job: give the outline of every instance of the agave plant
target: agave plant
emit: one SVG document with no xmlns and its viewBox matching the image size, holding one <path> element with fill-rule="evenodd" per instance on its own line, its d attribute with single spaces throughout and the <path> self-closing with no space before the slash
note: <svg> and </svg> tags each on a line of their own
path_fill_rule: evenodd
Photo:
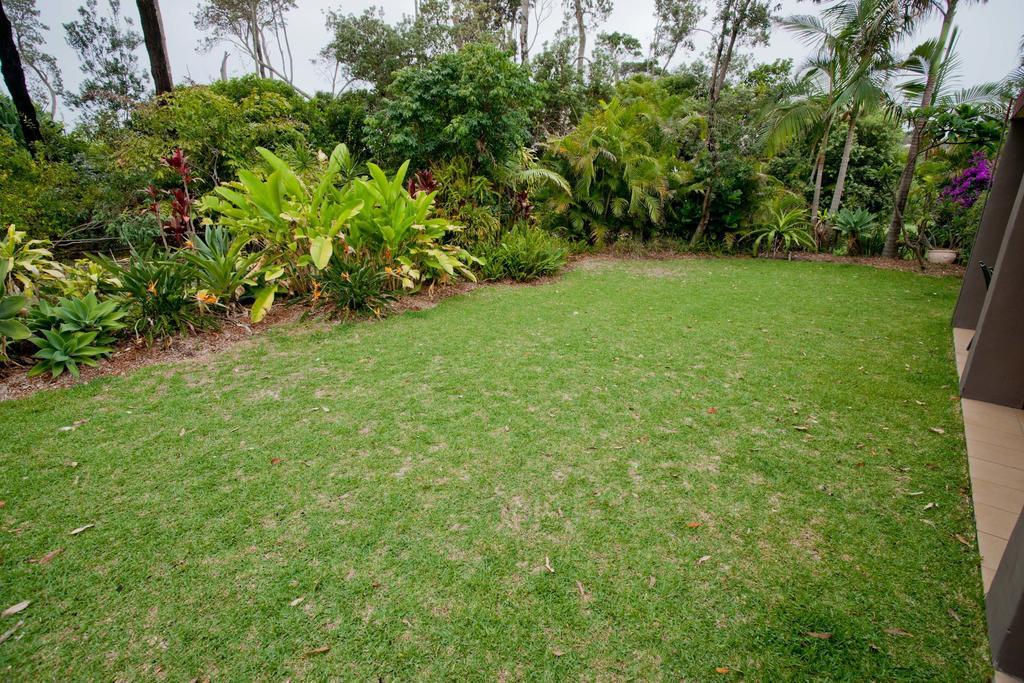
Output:
<svg viewBox="0 0 1024 683">
<path fill-rule="evenodd" d="M 30 316 L 30 325 L 35 331 L 40 332 L 46 329 L 55 329 L 61 332 L 97 332 L 96 344 L 104 346 L 114 343 L 113 333 L 127 326 L 122 320 L 126 314 L 116 299 L 110 299 L 100 302 L 92 292 L 83 297 L 77 298 L 61 298 L 56 306 L 40 300 Z"/>
<path fill-rule="evenodd" d="M 97 359 L 111 353 L 113 349 L 96 343 L 98 332 L 61 331 L 53 329 L 41 331 L 41 336 L 30 337 L 30 341 L 40 348 L 33 356 L 39 360 L 27 375 L 32 377 L 49 371 L 54 379 L 68 370 L 75 378 L 79 376 L 79 365 L 94 366 L 98 364 Z"/>
<path fill-rule="evenodd" d="M 792 209 L 786 210 L 777 207 L 770 210 L 768 221 L 744 233 L 742 240 L 752 240 L 752 252 L 756 255 L 764 252 L 776 255 L 782 250 L 789 251 L 797 247 L 814 248 L 814 243 L 808 228 L 805 209 Z"/>
</svg>

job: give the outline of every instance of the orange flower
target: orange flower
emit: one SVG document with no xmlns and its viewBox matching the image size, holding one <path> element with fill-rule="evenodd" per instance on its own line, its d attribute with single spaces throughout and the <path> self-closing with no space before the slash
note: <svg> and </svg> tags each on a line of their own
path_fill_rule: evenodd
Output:
<svg viewBox="0 0 1024 683">
<path fill-rule="evenodd" d="M 184 247 L 185 248 L 190 249 L 194 249 L 194 244 L 191 239 L 186 239 L 183 245 Z"/>
<path fill-rule="evenodd" d="M 220 300 L 217 296 L 208 292 L 208 291 L 204 289 L 200 290 L 196 293 L 196 298 L 200 303 L 205 304 L 215 304 Z"/>
<path fill-rule="evenodd" d="M 318 301 L 321 296 L 321 287 L 319 282 L 314 281 L 313 285 L 312 298 L 313 302 Z"/>
<path fill-rule="evenodd" d="M 155 281 L 151 281 L 147 287 L 147 291 L 151 294 L 155 296 L 158 294 Z"/>
</svg>

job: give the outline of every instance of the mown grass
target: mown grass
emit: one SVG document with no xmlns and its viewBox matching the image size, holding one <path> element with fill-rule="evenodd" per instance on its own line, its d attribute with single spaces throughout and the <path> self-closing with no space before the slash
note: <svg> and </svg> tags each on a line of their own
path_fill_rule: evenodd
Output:
<svg viewBox="0 0 1024 683">
<path fill-rule="evenodd" d="M 381 322 L 282 328 L 209 360 L 146 368 L 134 374 L 0 405 L 0 565 L 3 606 L 31 599 L 24 613 L 0 620 L 0 632 L 22 618 L 25 624 L 0 649 L 0 673 L 8 680 L 103 680 L 457 679 L 914 680 L 982 681 L 988 672 L 978 554 L 955 538 L 974 539 L 948 321 L 958 282 L 851 266 L 742 260 L 593 263 L 543 287 L 489 288 Z M 58 548 L 65 550 L 46 565 L 28 562 Z"/>
</svg>

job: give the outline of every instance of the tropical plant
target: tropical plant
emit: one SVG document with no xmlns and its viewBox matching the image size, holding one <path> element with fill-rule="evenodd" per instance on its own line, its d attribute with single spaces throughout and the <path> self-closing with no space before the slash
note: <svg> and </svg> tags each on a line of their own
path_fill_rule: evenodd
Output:
<svg viewBox="0 0 1024 683">
<path fill-rule="evenodd" d="M 49 242 L 45 240 L 26 240 L 26 232 L 17 230 L 12 223 L 7 229 L 6 233 L 0 240 L 0 280 L 3 284 L 3 290 L 10 294 L 24 294 L 30 297 L 34 295 L 40 282 L 47 279 L 58 280 L 64 276 L 60 264 L 53 260 L 52 254 L 48 248 Z"/>
<path fill-rule="evenodd" d="M 525 281 L 555 274 L 567 261 L 568 247 L 564 241 L 539 228 L 522 225 L 518 225 L 502 238 L 500 242 L 483 248 L 482 254 L 484 262 L 482 269 L 485 279 L 494 280 L 506 278 L 518 281 Z"/>
<path fill-rule="evenodd" d="M 771 208 L 769 221 L 762 224 L 744 233 L 742 239 L 752 241 L 752 251 L 755 256 L 761 253 L 776 255 L 783 250 L 788 252 L 795 248 L 803 247 L 810 249 L 814 247 L 814 242 L 809 231 L 806 216 L 806 211 L 802 209 L 792 209 L 786 210 L 780 207 Z"/>
<path fill-rule="evenodd" d="M 845 207 L 830 216 L 832 227 L 846 239 L 846 254 L 851 255 L 861 254 L 865 246 L 865 241 L 870 239 L 877 229 L 878 225 L 873 214 L 862 208 L 852 209 Z"/>
<path fill-rule="evenodd" d="M 471 280 L 476 280 L 469 266 L 480 261 L 463 248 L 440 242 L 446 235 L 459 229 L 444 218 L 430 218 L 436 192 L 419 192 L 413 197 L 403 185 L 409 162 L 405 161 L 391 180 L 376 164 L 367 163 L 370 179 L 356 179 L 348 191 L 364 209 L 351 218 L 346 239 L 347 248 L 368 257 L 379 258 L 385 266 L 400 269 L 402 286 L 409 289 L 420 279 L 446 279 L 458 273 Z"/>
<path fill-rule="evenodd" d="M 190 248 L 182 251 L 182 257 L 192 265 L 201 288 L 197 294 L 203 304 L 222 304 L 226 306 L 238 301 L 248 287 L 257 285 L 262 256 L 260 252 L 245 254 L 244 250 L 249 241 L 246 236 L 240 235 L 232 238 L 228 230 L 219 226 L 209 226 L 204 237 L 196 235 L 192 238 Z"/>
<path fill-rule="evenodd" d="M 621 228 L 634 228 L 646 237 L 664 220 L 667 202 L 693 180 L 693 164 L 676 156 L 683 141 L 703 135 L 706 130 L 702 116 L 688 111 L 687 102 L 649 85 L 646 91 L 625 101 L 617 97 L 585 116 L 573 133 L 549 142 L 552 163 L 561 176 L 568 178 L 573 190 L 571 194 L 561 190 L 548 194 L 548 208 L 557 214 L 562 214 L 571 234 L 600 244 Z"/>
<path fill-rule="evenodd" d="M 40 349 L 32 356 L 39 360 L 28 373 L 29 378 L 48 372 L 55 378 L 68 371 L 75 377 L 79 376 L 79 365 L 94 366 L 98 364 L 97 359 L 109 354 L 114 350 L 108 346 L 97 345 L 98 332 L 61 331 L 57 329 L 41 330 L 41 336 L 34 336 L 28 339 Z"/>
<path fill-rule="evenodd" d="M 119 302 L 113 298 L 100 302 L 94 293 L 90 293 L 83 297 L 77 298 L 61 298 L 56 306 L 41 300 L 30 315 L 30 327 L 38 333 L 48 329 L 56 329 L 61 332 L 97 332 L 95 344 L 106 347 L 114 342 L 113 334 L 126 326 L 122 320 L 126 315 L 126 311 L 120 308 Z"/>
<path fill-rule="evenodd" d="M 395 299 L 394 295 L 389 289 L 389 274 L 376 262 L 336 254 L 328 265 L 321 273 L 321 278 L 318 282 L 323 292 L 339 307 L 353 312 L 372 311 L 380 317 L 382 311 Z"/>
<path fill-rule="evenodd" d="M 31 331 L 25 324 L 18 319 L 18 315 L 27 306 L 28 298 L 22 295 L 6 295 L 0 290 L 0 362 L 8 359 L 6 348 L 8 342 L 24 340 L 31 336 Z"/>
<path fill-rule="evenodd" d="M 143 336 L 149 340 L 210 325 L 209 321 L 202 316 L 193 286 L 195 274 L 190 264 L 172 252 L 160 252 L 153 244 L 146 251 L 133 253 L 125 264 L 106 256 L 98 255 L 91 257 L 121 283 L 121 289 L 138 308 L 138 315 L 133 328 L 135 333 Z"/>
</svg>

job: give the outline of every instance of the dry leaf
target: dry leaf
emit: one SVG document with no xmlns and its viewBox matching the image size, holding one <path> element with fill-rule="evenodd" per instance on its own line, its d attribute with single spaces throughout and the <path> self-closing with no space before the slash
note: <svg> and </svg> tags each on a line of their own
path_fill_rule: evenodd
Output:
<svg viewBox="0 0 1024 683">
<path fill-rule="evenodd" d="M 272 458 L 270 462 L 273 466 L 282 462 L 282 458 L 278 457 L 277 457 Z"/>
<path fill-rule="evenodd" d="M 705 555 L 698 559 L 696 563 L 698 565 L 700 565 L 711 559 L 711 555 Z"/>
<path fill-rule="evenodd" d="M 968 547 L 973 547 L 971 543 L 963 536 L 959 534 L 954 534 L 955 537 L 959 542 Z"/>
<path fill-rule="evenodd" d="M 911 633 L 908 632 L 899 628 L 888 628 L 883 630 L 890 635 L 894 635 L 908 637 L 913 637 Z"/>
<path fill-rule="evenodd" d="M 808 431 L 808 427 L 804 426 L 794 426 L 793 428 L 796 430 L 804 432 Z"/>
<path fill-rule="evenodd" d="M 58 548 L 47 553 L 43 556 L 37 560 L 33 561 L 39 564 L 43 565 L 47 564 L 53 560 L 56 556 L 63 552 L 64 548 Z"/>
<path fill-rule="evenodd" d="M 78 535 L 87 530 L 94 527 L 95 524 L 90 523 L 72 530 L 69 534 L 73 536 Z"/>
<path fill-rule="evenodd" d="M 920 496 L 924 494 L 924 491 L 914 491 L 916 492 L 911 492 L 906 495 L 913 497 Z"/>
<path fill-rule="evenodd" d="M 926 405 L 925 402 L 919 400 L 915 400 L 914 403 L 921 406 Z"/>
<path fill-rule="evenodd" d="M 688 528 L 694 529 L 699 527 L 703 524 L 700 522 L 689 522 L 687 525 Z"/>
<path fill-rule="evenodd" d="M 305 652 L 305 656 L 310 656 L 322 654 L 326 653 L 331 650 L 331 645 L 324 645 Z"/>
<path fill-rule="evenodd" d="M 716 414 L 718 411 L 716 407 L 711 407 L 707 409 L 708 414 Z"/>
<path fill-rule="evenodd" d="M 546 556 L 545 559 L 545 567 L 547 571 L 553 574 L 555 572 L 548 556 Z"/>
<path fill-rule="evenodd" d="M 949 608 L 947 611 L 950 616 L 957 622 L 961 622 L 961 618 L 959 616 L 953 609 Z"/>
<path fill-rule="evenodd" d="M 730 672 L 730 669 L 727 667 L 716 667 L 715 671 L 720 674 L 726 674 Z"/>
<path fill-rule="evenodd" d="M 18 613 L 26 609 L 30 605 L 31 601 L 25 600 L 9 607 L 0 613 L 0 617 L 5 617 L 13 615 Z"/>
<path fill-rule="evenodd" d="M 19 620 L 14 626 L 5 632 L 0 636 L 0 645 L 7 640 L 25 623 L 23 620 Z"/>
<path fill-rule="evenodd" d="M 656 582 L 656 577 L 652 575 L 653 576 L 649 576 L 648 580 L 648 584 L 649 588 L 653 588 L 655 586 Z"/>
<path fill-rule="evenodd" d="M 565 654 L 562 650 L 558 649 L 554 649 L 553 648 L 552 653 L 555 657 L 561 657 Z"/>
<path fill-rule="evenodd" d="M 945 430 L 943 428 L 937 427 L 931 427 L 930 430 L 931 431 L 937 434 L 944 434 Z"/>
<path fill-rule="evenodd" d="M 832 638 L 832 633 L 826 632 L 808 632 L 804 634 L 809 637 L 819 639 L 826 640 Z"/>
<path fill-rule="evenodd" d="M 930 501 L 923 509 L 926 511 L 933 508 L 937 507 L 937 503 L 931 502 Z"/>
<path fill-rule="evenodd" d="M 303 597 L 299 597 L 291 601 L 289 604 L 291 607 L 295 607 L 302 603 L 304 600 L 304 595 Z"/>
<path fill-rule="evenodd" d="M 5 507 L 6 503 L 6 501 L 2 500 L 0 500 L 0 508 L 1 508 Z"/>
</svg>

